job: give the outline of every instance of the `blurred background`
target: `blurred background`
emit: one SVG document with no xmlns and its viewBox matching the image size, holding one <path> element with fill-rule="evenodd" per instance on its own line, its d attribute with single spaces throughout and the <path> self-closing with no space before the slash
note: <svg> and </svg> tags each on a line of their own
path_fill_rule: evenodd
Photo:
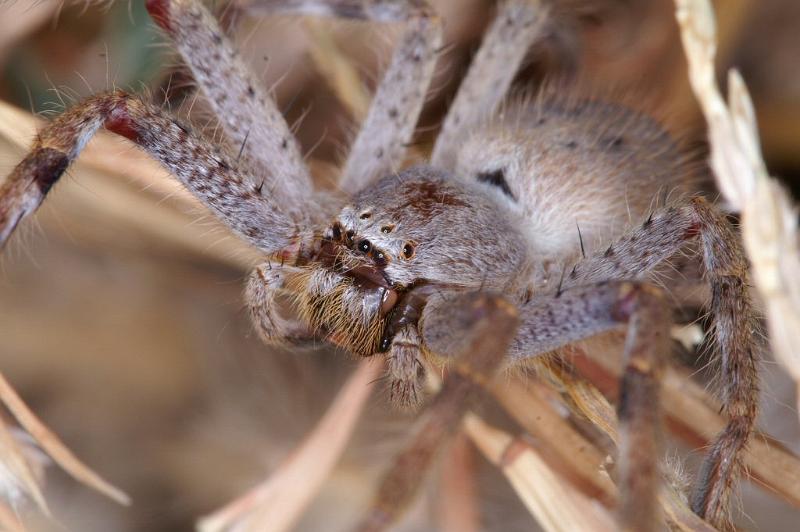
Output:
<svg viewBox="0 0 800 532">
<path fill-rule="evenodd" d="M 83 460 L 134 497 L 134 506 L 124 509 L 84 488 L 54 468 L 48 469 L 47 492 L 55 522 L 28 521 L 32 528 L 44 530 L 175 530 L 192 528 L 195 519 L 226 502 L 265 477 L 315 423 L 355 363 L 335 350 L 287 351 L 265 348 L 252 332 L 240 298 L 246 272 L 259 258 L 178 191 L 156 166 L 124 142 L 105 137 L 93 143 L 34 218 L 26 223 L 0 260 L 0 368 L 28 403 Z M 191 84 L 145 12 L 142 2 L 65 3 L 48 0 L 0 1 L 0 99 L 5 102 L 0 119 L 0 175 L 6 175 L 20 159 L 33 137 L 36 115 L 48 117 L 76 99 L 112 87 L 146 91 L 214 136 L 214 125 L 191 91 Z M 534 89 L 544 78 L 577 76 L 593 85 L 642 94 L 673 131 L 702 149 L 705 129 L 690 90 L 670 0 L 588 2 L 565 0 L 554 3 L 552 32 L 534 50 L 516 82 L 520 89 Z M 275 97 L 297 134 L 320 184 L 331 182 L 355 125 L 313 63 L 311 50 L 323 31 L 359 67 L 366 87 L 372 87 L 388 56 L 397 29 L 335 20 L 312 26 L 297 18 L 254 18 L 223 1 L 211 4 Z M 800 3 L 795 0 L 718 0 L 720 80 L 731 65 L 740 68 L 754 99 L 768 168 L 800 197 Z M 297 530 L 344 530 L 361 511 L 377 476 L 403 440 L 413 415 L 394 412 L 380 386 L 343 461 Z M 442 118 L 496 5 L 491 0 L 430 0 L 445 20 L 445 47 L 417 139 L 423 150 Z M 535 525 L 500 475 L 476 457 L 480 476 L 481 524 L 487 530 L 530 530 Z M 796 451 L 800 450 L 792 388 L 775 365 L 767 362 L 763 427 Z M 786 530 L 800 512 L 749 487 L 745 494 L 743 528 L 757 530 Z M 427 530 L 438 520 L 434 496 L 419 503 L 403 526 L 409 530 Z"/>
</svg>

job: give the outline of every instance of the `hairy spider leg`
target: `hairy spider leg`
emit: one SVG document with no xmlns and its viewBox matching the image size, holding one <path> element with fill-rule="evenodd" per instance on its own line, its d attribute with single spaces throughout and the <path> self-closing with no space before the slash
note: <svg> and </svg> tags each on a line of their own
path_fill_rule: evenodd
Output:
<svg viewBox="0 0 800 532">
<path fill-rule="evenodd" d="M 437 452 L 458 429 L 480 386 L 501 367 L 506 350 L 516 331 L 518 320 L 516 308 L 500 296 L 477 292 L 456 294 L 448 300 L 444 311 L 430 317 L 436 329 L 444 329 L 457 335 L 460 340 L 455 346 L 451 344 L 449 374 L 442 387 L 419 421 L 407 445 L 395 459 L 383 478 L 371 506 L 357 530 L 361 532 L 377 532 L 386 529 L 397 520 L 416 495 Z"/>
<path fill-rule="evenodd" d="M 214 16 L 197 0 L 147 0 L 146 5 L 153 19 L 164 31 L 191 71 L 193 78 L 206 98 L 232 146 L 241 152 L 241 157 L 250 167 L 260 194 L 273 196 L 289 209 L 298 222 L 304 222 L 309 210 L 307 206 L 313 191 L 310 175 L 297 142 L 273 100 L 223 32 Z"/>
<path fill-rule="evenodd" d="M 756 326 L 748 286 L 748 267 L 744 252 L 729 221 L 704 199 L 697 197 L 687 206 L 663 208 L 653 213 L 641 226 L 608 247 L 605 251 L 578 262 L 564 280 L 564 288 L 607 280 L 642 279 L 657 265 L 673 256 L 691 240 L 700 239 L 706 278 L 711 285 L 712 297 L 710 307 L 713 324 L 714 352 L 722 363 L 720 381 L 723 387 L 723 409 L 728 418 L 728 424 L 712 445 L 699 473 L 691 500 L 692 509 L 715 526 L 727 530 L 733 526 L 730 520 L 730 501 L 736 481 L 743 469 L 742 454 L 752 433 L 757 415 L 759 390 L 758 367 L 759 356 L 755 344 L 754 333 Z M 511 357 L 525 356 L 524 352 L 512 347 Z"/>
<path fill-rule="evenodd" d="M 92 96 L 63 113 L 40 131 L 29 154 L 16 166 L 0 188 L 0 247 L 4 244 L 21 219 L 36 210 L 48 192 L 94 134 L 102 127 L 131 140 L 158 161 L 190 191 L 242 238 L 267 253 L 275 253 L 291 244 L 297 235 L 295 223 L 282 205 L 271 198 L 259 194 L 247 169 L 238 169 L 228 156 L 157 107 L 121 91 Z"/>
<path fill-rule="evenodd" d="M 398 170 L 404 161 L 406 149 L 414 132 L 434 70 L 442 38 L 441 21 L 425 0 L 395 2 L 384 0 L 365 0 L 358 2 L 346 0 L 247 0 L 243 5 L 247 10 L 274 13 L 279 12 L 367 20 L 380 23 L 402 23 L 404 27 L 389 64 L 375 92 L 367 115 L 350 149 L 339 183 L 341 190 L 351 194 L 363 188 L 375 179 Z"/>
<path fill-rule="evenodd" d="M 245 291 L 245 298 L 252 323 L 257 333 L 266 344 L 273 345 L 304 345 L 317 338 L 307 325 L 295 319 L 285 316 L 280 305 L 279 296 L 283 290 L 286 290 L 285 283 L 286 272 L 295 269 L 291 266 L 279 263 L 268 262 L 258 265 L 249 276 Z"/>
<path fill-rule="evenodd" d="M 433 150 L 432 163 L 437 166 L 451 168 L 455 167 L 457 151 L 465 133 L 471 131 L 482 121 L 491 116 L 504 99 L 517 72 L 530 48 L 545 35 L 547 24 L 547 10 L 540 0 L 510 0 L 501 4 L 498 13 L 488 29 L 451 106 L 450 106 Z"/>
</svg>

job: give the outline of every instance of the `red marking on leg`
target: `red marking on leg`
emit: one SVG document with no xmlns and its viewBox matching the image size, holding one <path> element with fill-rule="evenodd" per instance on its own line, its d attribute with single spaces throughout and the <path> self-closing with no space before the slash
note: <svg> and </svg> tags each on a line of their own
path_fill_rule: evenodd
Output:
<svg viewBox="0 0 800 532">
<path fill-rule="evenodd" d="M 129 139 L 135 142 L 139 142 L 140 136 L 136 130 L 134 122 L 129 113 L 125 102 L 120 102 L 115 104 L 109 113 L 108 117 L 105 122 L 106 129 Z"/>
<path fill-rule="evenodd" d="M 166 31 L 170 31 L 171 29 L 169 14 L 169 6 L 170 0 L 146 0 L 146 8 L 154 22 Z"/>
<path fill-rule="evenodd" d="M 694 222 L 686 231 L 684 234 L 684 239 L 689 240 L 695 238 L 700 232 L 701 224 L 698 222 Z"/>
</svg>

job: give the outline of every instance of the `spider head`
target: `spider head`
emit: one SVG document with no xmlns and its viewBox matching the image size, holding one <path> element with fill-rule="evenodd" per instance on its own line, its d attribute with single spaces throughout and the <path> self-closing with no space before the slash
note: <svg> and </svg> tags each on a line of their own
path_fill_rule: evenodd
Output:
<svg viewBox="0 0 800 532">
<path fill-rule="evenodd" d="M 512 216 L 479 187 L 454 179 L 431 167 L 415 167 L 399 174 L 387 176 L 359 193 L 334 218 L 322 232 L 319 244 L 305 266 L 287 279 L 287 287 L 293 294 L 302 318 L 317 332 L 354 353 L 367 356 L 377 351 L 391 311 L 410 289 L 422 285 L 433 285 L 451 289 L 506 289 L 518 276 L 526 260 L 526 247 Z"/>
</svg>

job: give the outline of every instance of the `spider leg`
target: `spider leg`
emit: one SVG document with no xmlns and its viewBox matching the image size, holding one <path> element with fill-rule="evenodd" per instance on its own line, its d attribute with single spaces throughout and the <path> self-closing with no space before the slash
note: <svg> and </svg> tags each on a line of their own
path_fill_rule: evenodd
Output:
<svg viewBox="0 0 800 532">
<path fill-rule="evenodd" d="M 747 262 L 742 248 L 730 224 L 722 214 L 701 198 L 696 198 L 688 206 L 667 208 L 656 212 L 640 227 L 613 244 L 604 252 L 579 262 L 564 280 L 564 288 L 594 281 L 643 277 L 661 262 L 670 258 L 690 239 L 699 238 L 707 277 L 712 289 L 711 313 L 714 322 L 713 337 L 721 362 L 721 382 L 723 386 L 723 408 L 728 418 L 727 426 L 714 442 L 701 468 L 691 500 L 692 510 L 719 529 L 732 529 L 729 513 L 730 500 L 736 480 L 742 469 L 742 453 L 752 433 L 757 413 L 759 389 L 757 366 L 758 354 L 754 344 L 755 321 L 748 289 Z"/>
<path fill-rule="evenodd" d="M 538 297 L 519 309 L 520 326 L 508 350 L 508 356 L 512 361 L 534 357 L 627 323 L 628 330 L 625 345 L 623 373 L 618 411 L 620 423 L 619 469 L 618 481 L 621 489 L 620 524 L 623 530 L 639 531 L 656 529 L 657 497 L 660 479 L 658 472 L 658 434 L 660 422 L 659 395 L 661 366 L 669 348 L 669 311 L 661 291 L 653 286 L 637 282 L 610 282 L 572 288 L 557 295 Z M 441 317 L 455 309 L 451 300 L 433 296 L 424 310 L 421 326 L 425 347 L 438 354 L 463 344 L 461 331 L 447 325 Z"/>
<path fill-rule="evenodd" d="M 459 332 L 460 343 L 451 352 L 450 372 L 441 389 L 421 418 L 407 446 L 397 457 L 383 479 L 370 509 L 358 529 L 362 532 L 384 530 L 397 520 L 416 494 L 434 457 L 443 444 L 457 429 L 478 386 L 475 382 L 488 378 L 501 366 L 508 344 L 515 334 L 517 323 L 517 310 L 499 296 L 477 293 L 455 295 L 448 300 L 454 305 L 433 319 L 437 325 Z"/>
<path fill-rule="evenodd" d="M 21 219 L 36 210 L 48 192 L 96 131 L 102 127 L 130 139 L 157 160 L 191 192 L 204 203 L 235 232 L 260 249 L 272 253 L 287 247 L 299 237 L 295 222 L 279 203 L 270 197 L 261 195 L 251 182 L 248 171 L 237 169 L 235 162 L 206 141 L 186 128 L 160 109 L 135 96 L 118 91 L 88 98 L 60 115 L 40 131 L 29 154 L 17 165 L 0 187 L 0 247 L 4 244 Z"/>
<path fill-rule="evenodd" d="M 152 18 L 165 32 L 190 69 L 195 80 L 206 97 L 232 145 L 241 152 L 241 156 L 251 167 L 261 194 L 274 196 L 292 211 L 302 211 L 313 189 L 309 172 L 303 160 L 299 146 L 273 100 L 252 73 L 226 36 L 213 15 L 197 0 L 147 0 L 146 4 Z"/>
<path fill-rule="evenodd" d="M 349 193 L 360 190 L 376 178 L 399 169 L 403 161 L 407 146 L 412 137 L 432 76 L 437 57 L 437 51 L 441 44 L 441 21 L 425 0 L 363 0 L 356 2 L 349 0 L 244 0 L 244 7 L 252 9 L 262 8 L 270 12 L 288 12 L 298 14 L 333 16 L 387 23 L 403 23 L 405 28 L 386 71 L 375 93 L 367 115 L 351 148 L 345 164 L 340 184 L 341 189 Z"/>
<path fill-rule="evenodd" d="M 418 331 L 416 326 L 410 324 L 399 331 L 393 338 L 389 354 L 387 358 L 387 375 L 389 382 L 390 399 L 393 404 L 405 408 L 414 408 L 422 401 L 425 371 L 421 361 L 422 353 Z"/>
<path fill-rule="evenodd" d="M 453 168 L 458 147 L 463 138 L 465 132 L 473 131 L 476 125 L 490 116 L 504 98 L 527 52 L 536 40 L 543 36 L 546 19 L 546 11 L 539 0 L 508 0 L 502 4 L 496 17 L 489 28 L 447 114 L 433 151 L 432 162 L 436 167 Z"/>
<path fill-rule="evenodd" d="M 387 358 L 387 376 L 389 383 L 390 398 L 393 404 L 405 408 L 413 408 L 419 405 L 423 397 L 425 369 L 422 363 L 423 354 L 418 327 L 418 323 L 428 298 L 440 290 L 431 284 L 413 288 L 394 308 L 387 324 L 381 344 L 381 349 L 389 351 Z"/>
<path fill-rule="evenodd" d="M 250 275 L 245 290 L 245 297 L 252 322 L 255 326 L 257 332 L 264 342 L 271 345 L 283 345 L 287 344 L 302 345 L 316 339 L 315 335 L 308 329 L 307 325 L 298 321 L 284 316 L 278 297 L 284 288 L 285 276 L 285 270 L 293 268 L 275 263 L 267 262 L 256 267 Z"/>
</svg>

